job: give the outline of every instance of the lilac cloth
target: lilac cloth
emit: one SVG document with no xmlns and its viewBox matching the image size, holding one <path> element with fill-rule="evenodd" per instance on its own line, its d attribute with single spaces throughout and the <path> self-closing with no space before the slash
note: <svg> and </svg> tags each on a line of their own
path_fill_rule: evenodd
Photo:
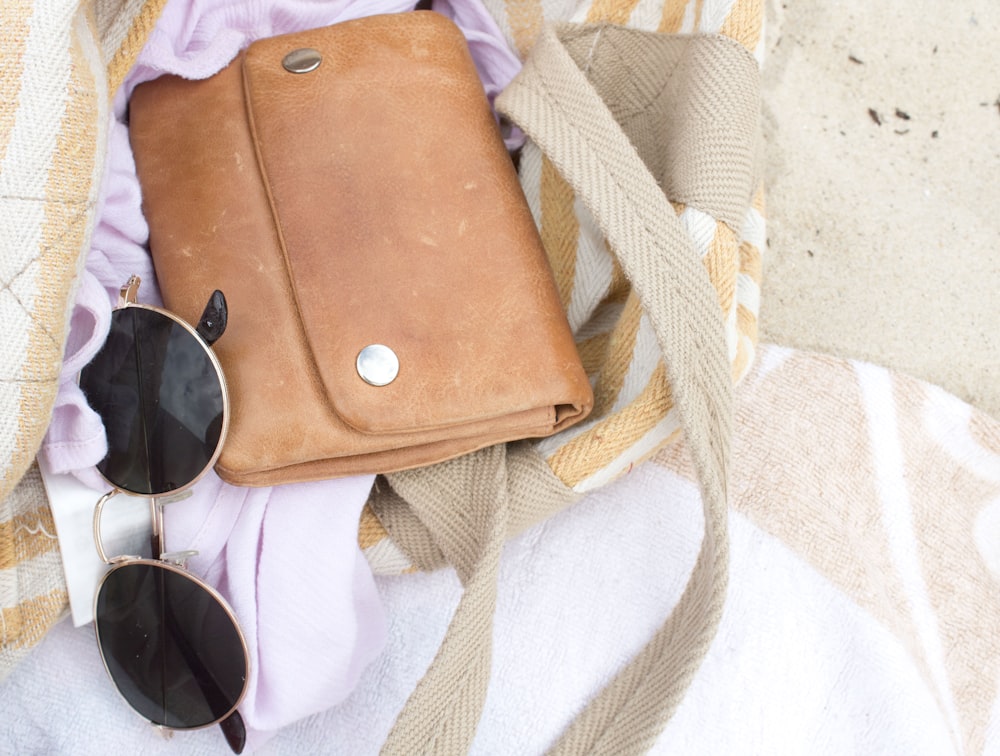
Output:
<svg viewBox="0 0 1000 756">
<path fill-rule="evenodd" d="M 353 689 L 363 668 L 377 656 L 385 641 L 386 621 L 368 565 L 357 545 L 357 522 L 373 478 L 369 476 L 260 489 L 230 487 L 210 471 L 194 488 L 191 498 L 166 506 L 167 550 L 197 549 L 189 567 L 219 588 L 234 608 L 247 639 L 253 670 L 241 711 L 249 731 L 249 749 L 261 744 L 273 730 L 340 703 Z M 132 272 L 141 276 L 140 302 L 161 304 L 147 245 L 148 230 L 140 209 L 140 191 L 124 118 L 127 100 L 136 85 L 167 72 L 194 79 L 208 77 L 228 64 L 242 48 L 256 39 L 326 25 L 368 15 L 412 10 L 413 0 L 331 0 L 327 3 L 307 0 L 170 0 L 114 103 L 100 210 L 71 318 L 64 365 L 52 420 L 40 452 L 55 472 L 70 472 L 100 493 L 109 488 L 93 467 L 107 452 L 103 427 L 76 385 L 75 376 L 102 345 L 120 286 Z M 434 9 L 452 18 L 465 34 L 490 101 L 515 75 L 520 65 L 479 0 L 453 0 L 434 3 Z"/>
</svg>

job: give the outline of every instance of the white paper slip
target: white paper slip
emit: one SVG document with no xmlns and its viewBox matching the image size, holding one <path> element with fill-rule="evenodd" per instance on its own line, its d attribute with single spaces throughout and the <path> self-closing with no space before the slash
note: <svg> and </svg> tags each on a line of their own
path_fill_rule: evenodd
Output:
<svg viewBox="0 0 1000 756">
<path fill-rule="evenodd" d="M 80 626 L 92 622 L 95 594 L 100 581 L 108 567 L 98 556 L 94 540 L 94 511 L 99 498 L 113 487 L 109 484 L 106 491 L 96 491 L 84 485 L 72 475 L 53 473 L 40 456 L 38 462 L 57 532 L 69 596 L 70 605 L 74 626 Z M 120 493 L 108 501 L 103 510 L 101 530 L 104 547 L 109 558 L 123 554 L 143 555 L 148 553 L 152 528 L 149 499 Z"/>
</svg>

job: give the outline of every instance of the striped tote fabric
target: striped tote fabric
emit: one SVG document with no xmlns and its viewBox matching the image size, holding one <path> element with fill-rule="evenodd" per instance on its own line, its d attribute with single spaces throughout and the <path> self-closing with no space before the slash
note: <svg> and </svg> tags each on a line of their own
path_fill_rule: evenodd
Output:
<svg viewBox="0 0 1000 756">
<path fill-rule="evenodd" d="M 54 528 L 38 470 L 33 462 L 52 411 L 79 271 L 83 264 L 95 220 L 101 175 L 104 169 L 109 104 L 164 3 L 108 0 L 91 4 L 65 0 L 36 3 L 29 0 L 0 0 L 0 343 L 0 678 L 4 677 L 65 610 L 67 600 Z"/>
<path fill-rule="evenodd" d="M 0 555 L 0 677 L 4 676 L 61 614 L 67 601 L 55 531 L 34 457 L 46 429 L 55 396 L 76 278 L 88 245 L 103 164 L 108 102 L 105 68 L 93 14 L 81 10 L 75 2 L 34 3 L 6 1 L 0 14 L 0 261 Z"/>
<path fill-rule="evenodd" d="M 31 464 L 47 425 L 52 407 L 68 326 L 66 318 L 74 292 L 72 288 L 84 260 L 94 216 L 100 173 L 103 169 L 108 102 L 105 68 L 93 15 L 79 10 L 75 3 L 35 4 L 24 2 L 4 9 L 0 78 L 0 310 L 3 386 L 0 396 L 0 463 L 3 467 L 0 499 L 4 499 Z"/>
<path fill-rule="evenodd" d="M 587 422 L 537 445 L 557 477 L 580 493 L 607 483 L 678 436 L 679 428 L 673 397 L 656 338 L 636 294 L 608 248 L 590 212 L 535 143 L 529 141 L 521 158 L 521 179 L 552 264 L 562 298 L 586 368 L 595 383 L 595 409 Z M 511 45 L 523 58 L 528 55 L 542 25 L 549 22 L 612 23 L 651 32 L 721 34 L 734 39 L 756 54 L 761 42 L 762 6 L 759 0 L 702 0 L 654 2 L 627 0 L 596 0 L 567 9 L 565 3 L 493 1 L 487 4 Z M 726 326 L 727 344 L 734 382 L 744 376 L 753 359 L 760 299 L 761 251 L 764 241 L 763 190 L 742 218 L 725 221 L 703 208 L 688 206 L 668 195 L 685 229 L 692 238 L 717 291 Z"/>
</svg>

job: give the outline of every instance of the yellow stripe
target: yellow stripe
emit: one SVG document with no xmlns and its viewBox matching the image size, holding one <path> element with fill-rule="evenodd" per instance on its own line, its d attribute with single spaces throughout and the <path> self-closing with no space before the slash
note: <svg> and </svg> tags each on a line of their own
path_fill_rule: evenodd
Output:
<svg viewBox="0 0 1000 756">
<path fill-rule="evenodd" d="M 591 414 L 598 417 L 610 411 L 621 392 L 629 368 L 633 359 L 637 335 L 643 310 L 638 296 L 633 293 L 627 299 L 622 312 L 611 334 L 603 365 L 600 368 L 600 377 L 594 389 L 594 406 Z"/>
<path fill-rule="evenodd" d="M 523 61 L 527 56 L 544 22 L 544 16 L 540 0 L 505 0 L 508 23 L 519 56 Z"/>
<path fill-rule="evenodd" d="M 748 308 L 742 305 L 738 305 L 736 315 L 738 332 L 749 339 L 753 343 L 758 343 L 758 321 L 756 315 Z"/>
<path fill-rule="evenodd" d="M 746 275 L 759 284 L 762 282 L 762 258 L 760 252 L 756 246 L 747 241 L 743 241 L 740 245 L 739 250 L 739 267 L 740 273 Z"/>
<path fill-rule="evenodd" d="M 588 376 L 594 376 L 600 372 L 601 366 L 605 363 L 607 351 L 611 336 L 610 333 L 603 333 L 585 340 L 578 343 L 577 348 L 583 367 Z"/>
<path fill-rule="evenodd" d="M 63 589 L 57 589 L 45 595 L 23 600 L 16 606 L 3 609 L 0 613 L 0 646 L 11 648 L 28 648 L 38 643 L 63 612 L 68 602 L 68 593 Z"/>
<path fill-rule="evenodd" d="M 623 25 L 628 21 L 639 0 L 594 0 L 587 14 L 586 21 L 592 23 L 608 22 Z"/>
<path fill-rule="evenodd" d="M 555 278 L 563 309 L 568 310 L 571 300 L 574 281 L 579 232 L 579 223 L 574 211 L 574 193 L 572 188 L 563 178 L 548 158 L 543 156 L 541 167 L 540 190 L 540 202 L 541 210 L 540 233 Z"/>
<path fill-rule="evenodd" d="M 763 16 L 763 0 L 736 0 L 721 28 L 720 33 L 739 42 L 751 52 L 754 52 L 760 40 Z"/>
<path fill-rule="evenodd" d="M 36 6 L 32 0 L 10 0 L 4 3 L 2 43 L 4 60 L 0 70 L 0 163 L 4 159 L 16 118 L 19 102 L 19 97 L 24 69 L 24 58 L 29 34 L 32 11 Z"/>
<path fill-rule="evenodd" d="M 74 28 L 70 48 L 71 70 L 67 88 L 73 99 L 68 103 L 52 158 L 46 197 L 53 212 L 46 215 L 60 221 L 75 220 L 80 214 L 80 207 L 63 208 L 67 201 L 85 203 L 93 193 L 92 180 L 97 152 L 95 128 L 98 124 L 99 108 L 97 86 L 83 48 L 83 44 Z M 55 242 L 66 243 L 65 223 L 61 222 L 56 233 L 45 240 L 51 250 Z"/>
<path fill-rule="evenodd" d="M 59 550 L 58 540 L 54 537 L 56 532 L 50 509 L 47 505 L 42 505 L 31 511 L 20 514 L 9 520 L 0 522 L 0 570 L 11 569 L 19 564 L 46 553 Z"/>
<path fill-rule="evenodd" d="M 695 10 L 693 27 L 693 31 L 697 33 L 700 29 L 700 25 L 704 4 L 704 0 L 696 0 L 695 5 Z"/>
<path fill-rule="evenodd" d="M 745 240 L 740 244 L 739 257 L 740 272 L 748 276 L 758 284 L 762 282 L 762 257 L 761 250 L 755 245 Z M 765 192 L 762 184 L 754 196 L 751 207 L 764 218 L 766 211 Z"/>
<path fill-rule="evenodd" d="M 715 235 L 704 258 L 704 263 L 708 271 L 710 280 L 716 289 L 719 297 L 720 305 L 724 313 L 730 313 L 734 303 L 737 271 L 737 262 L 739 253 L 735 234 L 725 223 L 717 223 Z"/>
<path fill-rule="evenodd" d="M 662 33 L 678 33 L 681 29 L 687 5 L 687 0 L 666 0 L 663 7 L 663 12 L 658 31 Z"/>
<path fill-rule="evenodd" d="M 613 256 L 611 280 L 605 302 L 624 302 L 631 290 L 631 285 L 625 275 L 617 256 Z M 605 241 L 605 246 L 608 246 Z"/>
<path fill-rule="evenodd" d="M 160 16 L 166 4 L 166 0 L 145 0 L 140 10 L 134 19 L 124 39 L 107 66 L 109 94 L 112 98 L 122 83 L 125 77 L 134 65 L 136 58 L 146 43 L 149 36 Z"/>
<path fill-rule="evenodd" d="M 673 406 L 673 397 L 667 380 L 665 366 L 661 363 L 654 372 L 649 383 L 637 399 L 624 409 L 598 422 L 585 433 L 571 440 L 552 455 L 548 460 L 551 469 L 565 484 L 571 487 L 595 473 L 637 442 L 663 419 Z"/>
<path fill-rule="evenodd" d="M 372 547 L 389 537 L 387 532 L 381 522 L 373 512 L 367 503 L 362 510 L 359 526 L 359 532 L 358 541 L 359 545 L 362 550 Z"/>
</svg>

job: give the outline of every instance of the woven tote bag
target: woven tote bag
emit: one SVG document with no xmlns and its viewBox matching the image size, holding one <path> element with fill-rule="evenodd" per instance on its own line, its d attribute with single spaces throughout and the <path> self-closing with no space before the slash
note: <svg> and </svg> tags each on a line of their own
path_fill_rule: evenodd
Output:
<svg viewBox="0 0 1000 756">
<path fill-rule="evenodd" d="M 0 610 L 4 631 L 0 640 L 0 678 L 4 677 L 61 616 L 68 602 L 55 528 L 35 458 L 52 415 L 76 291 L 96 219 L 101 178 L 105 168 L 111 102 L 157 19 L 164 0 L 47 0 L 43 2 L 0 0 L 0 307 L 0 490 Z"/>
<path fill-rule="evenodd" d="M 523 71 L 496 102 L 497 109 L 529 136 L 520 163 L 522 185 L 535 214 L 584 363 L 595 386 L 595 411 L 582 425 L 541 441 L 496 447 L 429 468 L 393 474 L 379 480 L 362 523 L 361 542 L 377 572 L 454 566 L 465 590 L 439 652 L 398 717 L 384 753 L 464 753 L 472 743 L 488 684 L 497 568 L 504 539 L 570 504 L 576 496 L 609 482 L 683 434 L 699 478 L 705 511 L 705 537 L 687 589 L 669 619 L 639 655 L 591 702 L 553 748 L 554 753 L 636 753 L 648 750 L 677 706 L 715 634 L 724 601 L 728 553 L 726 522 L 732 388 L 750 365 L 756 340 L 763 221 L 760 183 L 758 65 L 752 53 L 760 41 L 760 4 L 698 2 L 649 7 L 597 3 L 574 14 L 590 23 L 549 25 L 540 6 L 529 35 L 509 3 L 491 7 L 511 41 L 525 56 Z M 666 34 L 646 28 L 660 29 L 702 32 L 697 34 Z"/>
</svg>

